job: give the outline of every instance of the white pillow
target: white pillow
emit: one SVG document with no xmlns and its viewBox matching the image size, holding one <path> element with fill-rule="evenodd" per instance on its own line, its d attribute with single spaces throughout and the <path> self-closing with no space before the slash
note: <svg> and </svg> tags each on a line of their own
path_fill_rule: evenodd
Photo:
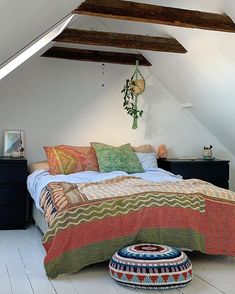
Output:
<svg viewBox="0 0 235 294">
<path fill-rule="evenodd" d="M 156 170 L 154 169 L 158 168 L 156 154 L 154 153 L 145 153 L 135 152 L 141 164 L 141 165 L 145 172 L 146 171 L 151 170 Z"/>
</svg>

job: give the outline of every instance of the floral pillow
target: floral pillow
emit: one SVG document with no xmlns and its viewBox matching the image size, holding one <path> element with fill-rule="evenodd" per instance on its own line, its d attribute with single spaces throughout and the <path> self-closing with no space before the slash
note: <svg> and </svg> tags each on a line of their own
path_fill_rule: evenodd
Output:
<svg viewBox="0 0 235 294">
<path fill-rule="evenodd" d="M 94 149 L 95 150 L 98 161 L 100 171 L 103 172 L 120 171 L 124 171 L 128 173 L 134 173 L 143 172 L 143 169 L 137 157 L 130 144 L 126 144 L 118 147 L 114 147 L 109 145 L 94 142 L 90 144 Z"/>
<path fill-rule="evenodd" d="M 74 173 L 87 170 L 94 171 L 98 171 L 98 165 L 95 153 L 93 149 L 89 146 L 75 146 L 60 145 L 56 146 L 45 146 L 44 149 L 47 156 L 49 166 L 49 170 L 52 175 L 61 174 L 67 174 Z"/>
</svg>

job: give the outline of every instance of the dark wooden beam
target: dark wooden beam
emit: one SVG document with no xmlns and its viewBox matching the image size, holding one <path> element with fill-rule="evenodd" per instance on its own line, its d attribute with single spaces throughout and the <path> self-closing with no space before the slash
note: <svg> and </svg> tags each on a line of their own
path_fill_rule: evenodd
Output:
<svg viewBox="0 0 235 294">
<path fill-rule="evenodd" d="M 176 39 L 172 38 L 166 38 L 149 36 L 118 33 L 84 30 L 70 29 L 66 29 L 59 35 L 53 41 L 61 42 L 81 44 L 101 46 L 106 46 L 122 48 L 140 49 L 145 50 L 158 51 L 180 53 L 186 53 L 187 51 Z"/>
<path fill-rule="evenodd" d="M 142 66 L 151 66 L 151 64 L 143 55 L 139 54 L 124 53 L 116 52 L 112 52 L 92 50 L 80 49 L 61 47 L 52 47 L 41 56 L 46 57 L 65 59 L 83 61 L 97 62 L 108 63 L 120 64 L 135 65 L 137 59 L 138 61 L 139 59 L 139 64 Z"/>
<path fill-rule="evenodd" d="M 229 32 L 235 32 L 235 24 L 227 15 L 190 10 L 146 4 L 134 2 L 117 0 L 87 0 L 76 9 L 73 13 L 109 18 L 133 21 L 153 23 L 167 25 L 183 27 Z"/>
</svg>

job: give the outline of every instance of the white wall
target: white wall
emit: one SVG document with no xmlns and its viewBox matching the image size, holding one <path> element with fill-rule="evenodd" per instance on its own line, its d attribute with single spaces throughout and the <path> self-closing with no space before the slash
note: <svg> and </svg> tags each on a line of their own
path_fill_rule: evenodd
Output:
<svg viewBox="0 0 235 294">
<path fill-rule="evenodd" d="M 43 145 L 69 144 L 74 145 L 85 145 L 92 141 L 100 141 L 115 145 L 130 142 L 134 145 L 150 143 L 156 146 L 162 143 L 166 143 L 169 149 L 169 156 L 201 156 L 201 150 L 204 145 L 212 144 L 215 148 L 215 157 L 230 159 L 234 162 L 234 158 L 226 150 L 188 111 L 181 108 L 179 103 L 151 74 L 147 68 L 141 69 L 147 80 L 147 89 L 139 100 L 144 110 L 144 117 L 139 123 L 139 129 L 131 130 L 132 120 L 125 112 L 122 107 L 122 96 L 120 92 L 126 79 L 132 74 L 135 67 L 106 64 L 104 80 L 105 86 L 101 86 L 102 77 L 101 64 L 95 63 L 77 62 L 35 57 L 0 82 L 0 97 L 1 101 L 0 114 L 0 123 L 1 129 L 24 129 L 26 134 L 26 151 L 29 162 L 44 159 Z"/>
</svg>

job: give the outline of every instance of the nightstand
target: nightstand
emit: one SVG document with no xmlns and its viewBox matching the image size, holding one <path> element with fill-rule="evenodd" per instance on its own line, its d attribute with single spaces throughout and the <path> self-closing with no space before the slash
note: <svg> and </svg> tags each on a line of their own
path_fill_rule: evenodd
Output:
<svg viewBox="0 0 235 294">
<path fill-rule="evenodd" d="M 161 168 L 171 172 L 175 174 L 180 174 L 184 179 L 195 178 L 201 179 L 209 182 L 219 187 L 227 189 L 229 188 L 229 160 L 220 160 L 216 159 L 212 160 L 197 159 L 193 160 L 187 159 L 158 159 L 158 166 Z"/>
<path fill-rule="evenodd" d="M 0 157 L 0 229 L 21 229 L 25 228 L 26 223 L 26 219 L 27 193 L 26 183 L 27 175 L 27 160 L 24 158 L 20 158 Z"/>
</svg>

